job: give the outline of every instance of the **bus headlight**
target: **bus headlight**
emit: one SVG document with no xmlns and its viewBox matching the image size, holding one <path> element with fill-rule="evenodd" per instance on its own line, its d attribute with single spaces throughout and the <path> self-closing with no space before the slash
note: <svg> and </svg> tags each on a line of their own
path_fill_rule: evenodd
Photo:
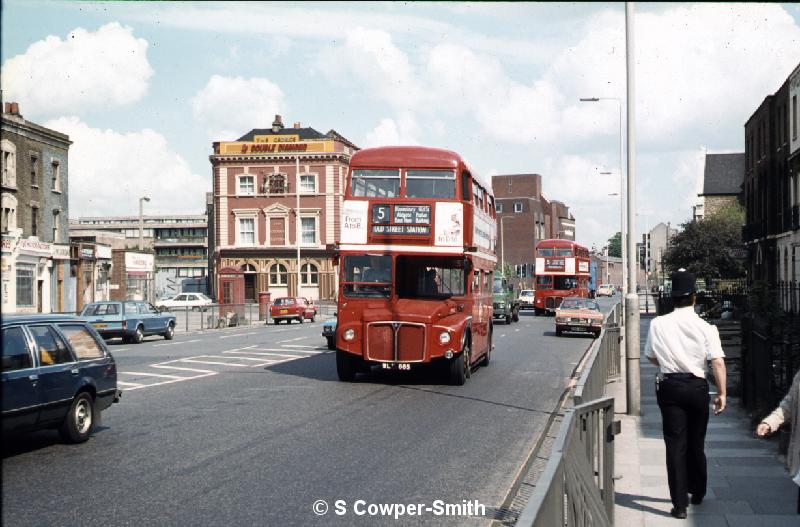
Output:
<svg viewBox="0 0 800 527">
<path fill-rule="evenodd" d="M 448 344 L 451 340 L 451 338 L 449 332 L 445 331 L 443 331 L 439 336 L 439 340 L 440 344 L 444 345 Z"/>
<path fill-rule="evenodd" d="M 562 317 L 557 317 L 556 320 L 557 323 L 566 323 L 567 321 L 567 319 Z"/>
<path fill-rule="evenodd" d="M 355 331 L 352 329 L 348 329 L 343 333 L 343 337 L 345 341 L 352 341 L 355 337 Z"/>
</svg>

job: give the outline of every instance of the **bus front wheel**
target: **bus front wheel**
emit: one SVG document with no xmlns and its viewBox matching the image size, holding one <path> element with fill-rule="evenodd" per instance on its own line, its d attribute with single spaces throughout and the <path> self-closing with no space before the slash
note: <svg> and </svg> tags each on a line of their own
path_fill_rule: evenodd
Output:
<svg viewBox="0 0 800 527">
<path fill-rule="evenodd" d="M 450 361 L 449 366 L 449 380 L 451 385 L 460 386 L 464 385 L 467 379 L 471 374 L 470 365 L 471 356 L 469 339 L 466 339 L 461 353 Z"/>
<path fill-rule="evenodd" d="M 337 373 L 340 381 L 347 382 L 354 382 L 358 370 L 356 362 L 358 359 L 351 354 L 338 349 L 336 352 L 336 357 Z"/>
</svg>

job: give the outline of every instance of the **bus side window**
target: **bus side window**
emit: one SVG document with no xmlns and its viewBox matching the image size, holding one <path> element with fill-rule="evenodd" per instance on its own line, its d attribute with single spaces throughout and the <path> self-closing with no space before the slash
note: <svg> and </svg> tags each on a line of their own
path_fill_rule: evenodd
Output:
<svg viewBox="0 0 800 527">
<path fill-rule="evenodd" d="M 470 189 L 471 177 L 468 172 L 464 171 L 461 175 L 461 191 L 462 195 L 461 197 L 462 201 L 471 201 Z"/>
<path fill-rule="evenodd" d="M 477 293 L 479 292 L 480 282 L 480 271 L 477 270 L 473 272 L 473 278 L 472 289 L 473 293 Z"/>
<path fill-rule="evenodd" d="M 485 271 L 483 274 L 484 279 L 483 282 L 483 289 L 484 291 L 488 291 L 488 284 L 491 283 L 491 273 Z"/>
</svg>

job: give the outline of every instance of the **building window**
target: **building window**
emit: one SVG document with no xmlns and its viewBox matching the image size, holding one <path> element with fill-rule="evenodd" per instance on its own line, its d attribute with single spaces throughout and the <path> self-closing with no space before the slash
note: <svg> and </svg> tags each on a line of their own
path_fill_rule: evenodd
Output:
<svg viewBox="0 0 800 527">
<path fill-rule="evenodd" d="M 798 136 L 798 116 L 797 99 L 797 95 L 792 95 L 792 136 L 793 140 L 796 140 Z"/>
<path fill-rule="evenodd" d="M 496 211 L 498 214 L 503 212 L 503 208 L 502 203 L 498 201 L 496 204 Z"/>
<path fill-rule="evenodd" d="M 254 180 L 254 176 L 248 175 L 239 176 L 238 184 L 239 182 L 238 193 L 240 195 L 253 195 L 255 192 Z"/>
<path fill-rule="evenodd" d="M 7 233 L 11 230 L 17 228 L 16 221 L 16 216 L 17 200 L 11 193 L 2 193 L 2 232 Z"/>
<path fill-rule="evenodd" d="M 38 207 L 31 207 L 31 236 L 38 236 L 37 224 L 38 222 Z"/>
<path fill-rule="evenodd" d="M 2 140 L 2 185 L 7 187 L 16 188 L 16 146 L 10 141 L 6 140 Z"/>
<path fill-rule="evenodd" d="M 515 213 L 519 213 L 522 212 L 523 206 L 522 202 L 515 202 L 514 205 L 514 211 Z"/>
<path fill-rule="evenodd" d="M 274 264 L 270 267 L 269 276 L 269 284 L 275 286 L 284 285 L 288 285 L 288 272 L 286 266 L 279 264 Z"/>
<path fill-rule="evenodd" d="M 314 174 L 308 174 L 304 175 L 300 175 L 300 192 L 306 194 L 312 194 L 316 192 L 316 178 Z"/>
<path fill-rule="evenodd" d="M 51 164 L 52 172 L 52 191 L 57 192 L 61 192 L 60 164 L 59 160 L 53 160 Z"/>
<path fill-rule="evenodd" d="M 243 218 L 239 220 L 239 245 L 255 245 L 255 218 Z"/>
<path fill-rule="evenodd" d="M 60 215 L 59 211 L 53 211 L 53 243 L 59 243 L 59 232 L 60 234 L 59 223 Z"/>
<path fill-rule="evenodd" d="M 301 240 L 303 245 L 316 245 L 316 218 L 311 218 L 301 218 L 301 232 L 302 236 Z"/>
<path fill-rule="evenodd" d="M 31 186 L 37 188 L 38 188 L 40 183 L 39 180 L 39 157 L 35 154 L 31 154 L 30 159 L 30 172 Z"/>
<path fill-rule="evenodd" d="M 33 290 L 34 280 L 34 265 L 17 264 L 16 275 L 16 302 L 18 307 L 34 307 L 34 294 Z"/>
<path fill-rule="evenodd" d="M 318 285 L 319 279 L 318 269 L 316 265 L 308 263 L 301 265 L 301 285 Z"/>
</svg>

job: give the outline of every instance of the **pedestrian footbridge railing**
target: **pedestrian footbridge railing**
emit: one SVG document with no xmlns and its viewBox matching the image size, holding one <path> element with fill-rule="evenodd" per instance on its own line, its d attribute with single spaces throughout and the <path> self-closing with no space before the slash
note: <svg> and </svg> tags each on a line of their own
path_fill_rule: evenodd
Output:
<svg viewBox="0 0 800 527">
<path fill-rule="evenodd" d="M 619 303 L 607 317 L 600 337 L 593 343 L 573 393 L 574 407 L 566 411 L 546 468 L 538 480 L 532 495 L 517 522 L 518 526 L 545 527 L 612 526 L 614 505 L 613 473 L 614 469 L 614 435 L 619 433 L 619 422 L 614 421 L 614 397 L 605 397 L 605 388 L 609 380 L 621 375 L 621 335 L 620 331 L 621 307 Z"/>
</svg>

